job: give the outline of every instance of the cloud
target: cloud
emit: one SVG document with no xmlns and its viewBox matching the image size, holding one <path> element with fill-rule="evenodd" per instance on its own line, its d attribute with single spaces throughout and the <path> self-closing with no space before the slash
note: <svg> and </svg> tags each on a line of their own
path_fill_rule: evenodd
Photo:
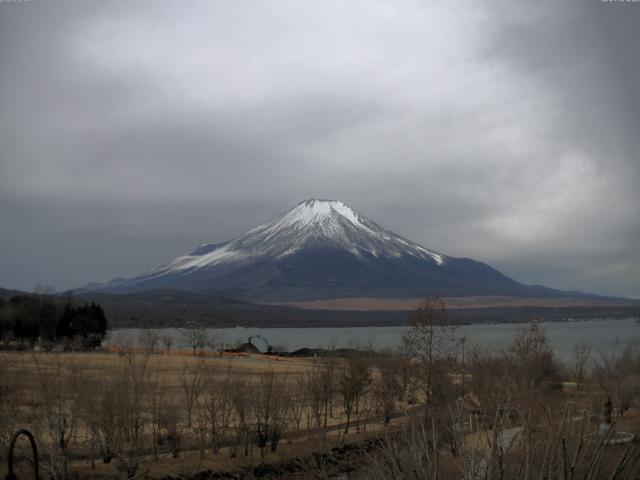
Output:
<svg viewBox="0 0 640 480">
<path fill-rule="evenodd" d="M 640 272 L 638 200 L 640 108 L 640 61 L 635 51 L 640 8 L 633 4 L 536 2 L 518 10 L 508 2 L 437 4 L 418 2 L 210 2 L 65 2 L 0 3 L 0 61 L 13 67 L 0 72 L 0 214 L 12 231 L 1 239 L 0 276 L 0 284 L 25 289 L 42 282 L 64 288 L 115 276 L 137 274 L 203 242 L 227 240 L 308 197 L 337 197 L 389 228 L 441 252 L 484 260 L 522 281 L 611 294 L 636 295 Z"/>
</svg>

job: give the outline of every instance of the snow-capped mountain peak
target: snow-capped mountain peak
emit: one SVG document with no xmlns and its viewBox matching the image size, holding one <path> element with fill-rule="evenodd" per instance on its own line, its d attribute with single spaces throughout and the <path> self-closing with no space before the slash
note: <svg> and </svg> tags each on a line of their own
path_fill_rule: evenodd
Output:
<svg viewBox="0 0 640 480">
<path fill-rule="evenodd" d="M 359 214 L 341 201 L 317 199 L 311 199 L 302 202 L 286 212 L 277 217 L 272 221 L 254 228 L 247 233 L 247 235 L 258 234 L 262 235 L 268 232 L 272 235 L 287 229 L 303 230 L 308 229 L 317 229 L 324 230 L 325 235 L 330 236 L 341 233 L 344 221 L 348 222 L 345 226 L 364 230 L 372 233 L 360 219 Z"/>
<path fill-rule="evenodd" d="M 325 218 L 329 218 L 335 215 L 339 215 L 349 220 L 355 225 L 359 225 L 358 215 L 356 212 L 341 201 L 320 199 L 309 199 L 300 203 L 275 219 L 280 225 L 292 225 L 297 224 L 307 226 L 318 222 Z"/>
<path fill-rule="evenodd" d="M 430 261 L 442 266 L 446 257 L 407 240 L 389 231 L 363 216 L 340 200 L 310 199 L 302 202 L 270 221 L 252 229 L 243 235 L 223 244 L 203 244 L 189 254 L 178 257 L 164 266 L 151 271 L 146 275 L 154 277 L 167 274 L 201 269 L 218 268 L 225 264 L 245 264 L 270 258 L 281 259 L 307 248 L 320 247 L 342 249 L 360 258 L 377 257 L 401 258 L 406 256 Z"/>
<path fill-rule="evenodd" d="M 301 202 L 282 214 L 236 238 L 223 243 L 201 245 L 190 253 L 176 258 L 165 265 L 133 278 L 109 283 L 102 289 L 111 292 L 128 292 L 155 289 L 173 289 L 203 292 L 218 291 L 230 292 L 239 298 L 281 299 L 286 298 L 332 298 L 353 296 L 402 297 L 422 295 L 426 292 L 454 295 L 467 294 L 496 294 L 522 291 L 523 286 L 487 265 L 473 260 L 448 257 L 412 242 L 375 223 L 341 201 L 333 200 L 312 199 Z"/>
</svg>

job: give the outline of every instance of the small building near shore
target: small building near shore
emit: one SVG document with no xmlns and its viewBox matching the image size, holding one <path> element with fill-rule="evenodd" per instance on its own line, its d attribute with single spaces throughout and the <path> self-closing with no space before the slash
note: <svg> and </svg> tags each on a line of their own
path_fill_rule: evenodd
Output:
<svg viewBox="0 0 640 480">
<path fill-rule="evenodd" d="M 223 351 L 230 353 L 240 353 L 255 354 L 259 354 L 261 353 L 259 349 L 254 345 L 250 342 L 245 342 L 236 348 L 232 349 L 226 349 Z"/>
</svg>

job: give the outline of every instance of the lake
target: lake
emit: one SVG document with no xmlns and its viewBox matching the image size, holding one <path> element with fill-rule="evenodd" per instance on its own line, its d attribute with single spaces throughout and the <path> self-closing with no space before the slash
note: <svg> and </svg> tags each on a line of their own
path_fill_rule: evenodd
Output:
<svg viewBox="0 0 640 480">
<path fill-rule="evenodd" d="M 226 328 L 209 330 L 221 335 L 226 342 L 245 342 L 251 336 L 260 335 L 276 348 L 292 351 L 304 347 L 364 347 L 370 345 L 375 349 L 396 348 L 400 345 L 401 335 L 408 327 L 397 327 L 301 328 Z M 624 319 L 596 319 L 561 322 L 541 322 L 558 357 L 566 361 L 572 357 L 575 345 L 579 342 L 586 341 L 593 347 L 595 355 L 599 351 L 611 351 L 632 340 L 640 341 L 640 325 L 634 317 Z M 473 343 L 485 347 L 504 348 L 524 324 L 473 324 L 459 327 L 456 335 L 466 338 L 468 346 Z M 105 344 L 135 344 L 142 329 L 117 329 L 109 331 Z M 174 348 L 184 348 L 180 329 L 162 329 L 160 334 L 173 336 L 174 340 Z M 258 338 L 253 343 L 262 350 L 267 349 Z"/>
</svg>

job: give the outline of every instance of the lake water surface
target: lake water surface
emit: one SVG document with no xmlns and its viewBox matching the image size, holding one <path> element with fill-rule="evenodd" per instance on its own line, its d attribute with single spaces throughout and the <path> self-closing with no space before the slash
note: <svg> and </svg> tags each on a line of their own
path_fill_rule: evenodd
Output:
<svg viewBox="0 0 640 480">
<path fill-rule="evenodd" d="M 408 327 L 395 327 L 300 328 L 227 328 L 210 330 L 221 335 L 226 342 L 245 342 L 251 336 L 260 335 L 276 348 L 291 351 L 305 347 L 364 347 L 370 345 L 375 349 L 396 348 L 400 345 L 401 335 Z M 640 325 L 634 317 L 625 319 L 602 319 L 560 322 L 541 322 L 558 357 L 565 360 L 570 359 L 578 342 L 585 341 L 592 345 L 595 354 L 599 351 L 611 351 L 615 348 L 619 349 L 629 341 L 640 341 Z M 499 349 L 505 347 L 524 324 L 474 324 L 458 327 L 457 336 L 466 338 L 468 345 L 472 343 L 483 346 Z M 136 329 L 117 329 L 109 332 L 105 344 L 135 344 L 142 330 Z M 180 329 L 162 329 L 160 334 L 173 336 L 175 348 L 187 347 L 183 343 Z M 256 347 L 265 350 L 261 340 L 255 340 Z"/>
</svg>

